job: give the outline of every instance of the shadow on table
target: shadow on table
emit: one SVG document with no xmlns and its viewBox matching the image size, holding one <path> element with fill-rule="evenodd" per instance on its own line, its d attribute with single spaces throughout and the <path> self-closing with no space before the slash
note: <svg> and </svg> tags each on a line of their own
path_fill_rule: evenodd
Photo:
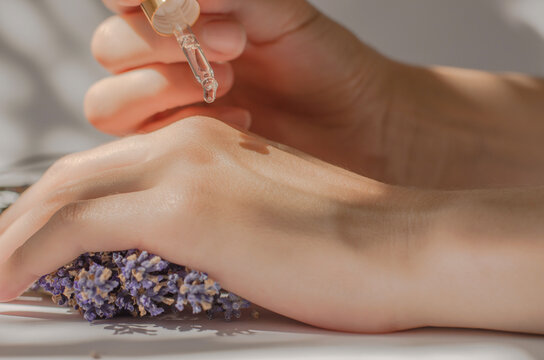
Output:
<svg viewBox="0 0 544 360">
<path fill-rule="evenodd" d="M 86 321 L 76 312 L 67 309 L 65 313 L 59 312 L 47 312 L 48 307 L 58 308 L 46 296 L 22 297 L 9 305 L 23 305 L 21 310 L 1 311 L 0 316 L 24 318 L 25 327 L 46 326 L 44 319 L 61 326 L 76 323 L 75 331 L 88 331 L 94 335 L 106 332 L 108 337 L 102 337 L 97 340 L 81 341 L 64 341 L 48 344 L 27 342 L 23 344 L 0 346 L 0 358 L 35 357 L 74 357 L 90 354 L 100 353 L 118 357 L 155 356 L 174 354 L 184 354 L 238 351 L 243 350 L 257 350 L 270 348 L 304 346 L 305 341 L 298 338 L 287 339 L 284 335 L 277 338 L 273 336 L 264 340 L 255 338 L 250 341 L 242 341 L 224 342 L 221 337 L 252 336 L 258 333 L 305 334 L 325 334 L 346 336 L 343 334 L 317 329 L 266 310 L 254 307 L 258 312 L 258 319 L 251 315 L 251 311 L 246 311 L 240 319 L 228 321 L 221 318 L 209 319 L 206 315 L 168 314 L 154 318 L 143 318 L 121 317 L 113 319 L 95 321 L 86 326 Z M 25 305 L 32 306 L 32 310 L 24 311 Z"/>
<path fill-rule="evenodd" d="M 47 307 L 52 304 L 45 299 L 22 298 L 10 304 L 23 305 L 23 311 L 1 311 L 0 315 L 7 317 L 6 326 L 10 328 L 10 317 L 25 318 L 21 328 L 43 327 L 45 331 L 59 331 L 65 335 L 71 332 L 76 334 L 75 338 L 60 338 L 56 341 L 46 342 L 29 338 L 28 342 L 4 346 L 0 345 L 0 358 L 61 358 L 90 357 L 94 354 L 121 358 L 201 355 L 212 354 L 223 357 L 249 351 L 268 351 L 282 349 L 282 353 L 294 352 L 298 353 L 310 349 L 325 354 L 333 349 L 337 354 L 348 351 L 374 356 L 404 353 L 406 359 L 427 359 L 430 354 L 456 354 L 462 358 L 479 359 L 483 358 L 533 360 L 543 357 L 542 337 L 487 331 L 451 329 L 422 329 L 386 335 L 360 335 L 339 333 L 317 329 L 262 309 L 258 319 L 252 318 L 247 311 L 242 318 L 228 322 L 222 319 L 209 320 L 205 315 L 170 314 L 156 318 L 132 318 L 128 317 L 97 321 L 87 326 L 78 313 L 70 312 L 47 313 Z M 25 305 L 39 305 L 32 311 L 24 311 Z M 333 353 L 330 358 L 335 358 Z"/>
<path fill-rule="evenodd" d="M 180 314 L 173 313 L 154 318 L 141 318 L 123 317 L 110 320 L 103 320 L 92 322 L 92 327 L 101 327 L 105 330 L 110 331 L 114 335 L 126 335 L 139 334 L 151 336 L 156 336 L 159 332 L 164 330 L 173 331 L 184 333 L 188 332 L 197 333 L 212 333 L 217 336 L 236 336 L 240 335 L 249 336 L 256 334 L 258 332 L 269 331 L 286 333 L 292 332 L 309 334 L 330 333 L 324 330 L 317 329 L 273 313 L 264 309 L 253 308 L 259 313 L 258 318 L 254 318 L 246 311 L 242 317 L 231 321 L 227 321 L 219 317 L 211 320 L 205 315 L 201 314 L 196 315 Z"/>
<path fill-rule="evenodd" d="M 119 317 L 107 320 L 98 320 L 89 324 L 94 328 L 102 328 L 114 335 L 132 335 L 137 334 L 142 335 L 155 336 L 161 331 L 189 332 L 200 333 L 207 332 L 219 336 L 252 335 L 259 331 L 293 332 L 311 334 L 327 333 L 334 334 L 334 332 L 318 329 L 252 305 L 252 309 L 245 310 L 241 318 L 227 321 L 220 316 L 210 320 L 205 314 L 169 313 L 156 317 L 135 318 L 130 316 Z M 15 305 L 32 306 L 32 311 L 28 311 L 23 308 L 11 311 L 1 311 L 0 315 L 27 318 L 26 323 L 31 325 L 34 321 L 39 322 L 46 320 L 63 321 L 70 322 L 74 321 L 86 323 L 78 312 L 71 309 L 59 307 L 51 301 L 50 296 L 34 292 L 29 292 L 8 304 Z M 49 308 L 62 311 L 52 312 L 46 311 Z M 65 313 L 60 309 L 66 309 Z"/>
</svg>

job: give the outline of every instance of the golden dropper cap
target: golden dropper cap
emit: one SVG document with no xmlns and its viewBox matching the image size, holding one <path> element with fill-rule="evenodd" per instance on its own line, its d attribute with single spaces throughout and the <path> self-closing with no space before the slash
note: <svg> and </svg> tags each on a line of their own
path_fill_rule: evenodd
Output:
<svg viewBox="0 0 544 360">
<path fill-rule="evenodd" d="M 174 26 L 177 24 L 184 25 L 182 24 L 193 25 L 199 17 L 200 11 L 200 7 L 197 0 L 146 0 L 141 3 L 142 9 L 155 31 L 161 35 L 168 36 L 173 34 Z"/>
</svg>

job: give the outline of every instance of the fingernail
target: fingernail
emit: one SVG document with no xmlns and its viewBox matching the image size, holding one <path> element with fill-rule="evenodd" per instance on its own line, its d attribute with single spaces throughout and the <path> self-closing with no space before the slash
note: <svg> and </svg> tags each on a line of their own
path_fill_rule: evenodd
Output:
<svg viewBox="0 0 544 360">
<path fill-rule="evenodd" d="M 222 20 L 224 21 L 213 21 L 204 25 L 201 36 L 202 42 L 209 48 L 220 53 L 227 54 L 237 54 L 242 52 L 245 45 L 245 41 L 246 35 L 243 27 L 238 22 Z"/>
</svg>

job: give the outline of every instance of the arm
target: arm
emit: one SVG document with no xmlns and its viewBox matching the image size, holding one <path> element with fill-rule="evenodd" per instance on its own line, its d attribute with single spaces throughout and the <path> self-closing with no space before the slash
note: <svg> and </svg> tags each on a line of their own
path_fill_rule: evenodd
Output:
<svg viewBox="0 0 544 360">
<path fill-rule="evenodd" d="M 424 311 L 421 317 L 426 325 L 479 328 L 536 333 L 544 333 L 544 188 L 521 190 L 491 190 L 445 193 L 441 196 L 444 201 L 443 211 L 437 213 L 426 252 L 422 280 L 416 288 L 418 309 Z"/>
<path fill-rule="evenodd" d="M 391 175 L 398 183 L 446 188 L 464 188 L 539 185 L 544 184 L 544 143 L 541 138 L 544 133 L 544 81 L 519 74 L 495 74 L 479 71 L 451 68 L 422 68 L 398 65 L 396 72 L 395 93 L 389 129 L 390 142 L 402 144 L 394 148 L 388 148 L 393 152 L 385 155 L 389 158 L 397 158 L 410 163 L 410 168 L 402 167 L 390 169 Z"/>
<path fill-rule="evenodd" d="M 520 75 L 496 75 L 484 72 L 447 68 L 421 68 L 404 65 L 387 59 L 363 44 L 353 35 L 318 12 L 305 1 L 201 0 L 202 14 L 194 29 L 211 61 L 223 63 L 214 65 L 221 84 L 219 94 L 221 101 L 211 107 L 192 106 L 202 98 L 201 89 L 194 82 L 175 41 L 157 36 L 137 8 L 119 8 L 116 0 L 108 0 L 107 5 L 125 13 L 108 20 L 98 28 L 93 41 L 93 50 L 97 59 L 116 75 L 96 84 L 87 95 L 86 112 L 90 121 L 101 130 L 115 134 L 149 131 L 194 114 L 211 116 L 247 128 L 264 137 L 296 148 L 318 158 L 390 184 L 438 188 L 475 188 L 485 186 L 512 186 L 542 184 L 544 180 L 544 157 L 539 135 L 543 133 L 543 81 Z M 289 37 L 276 23 L 287 23 Z M 229 50 L 213 48 L 218 44 L 233 46 Z M 210 32 L 221 36 L 209 42 Z M 123 47 L 118 45 L 118 37 L 123 38 Z M 125 5 L 135 4 L 139 1 L 126 1 Z"/>
<path fill-rule="evenodd" d="M 379 183 L 237 130 L 208 118 L 188 118 L 152 134 L 131 137 L 61 160 L 0 217 L 0 301 L 15 298 L 40 276 L 51 272 L 85 252 L 110 251 L 136 248 L 154 253 L 169 261 L 205 271 L 226 289 L 273 311 L 319 327 L 353 332 L 387 332 L 423 326 L 456 326 L 544 333 L 544 285 L 542 279 L 544 272 L 544 190 L 442 192 L 400 188 Z"/>
</svg>

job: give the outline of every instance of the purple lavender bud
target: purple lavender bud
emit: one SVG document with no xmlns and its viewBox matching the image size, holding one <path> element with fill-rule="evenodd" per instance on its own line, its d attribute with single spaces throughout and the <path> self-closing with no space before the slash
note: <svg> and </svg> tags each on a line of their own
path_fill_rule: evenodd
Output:
<svg viewBox="0 0 544 360">
<path fill-rule="evenodd" d="M 208 278 L 206 273 L 188 269 L 182 266 L 171 264 L 149 253 L 130 250 L 110 253 L 97 253 L 83 254 L 71 263 L 51 274 L 40 278 L 36 284 L 46 291 L 54 294 L 55 301 L 59 304 L 66 304 L 80 310 L 86 320 L 91 321 L 102 318 L 108 318 L 125 313 L 140 316 L 146 315 L 157 316 L 168 310 L 184 311 L 189 304 L 194 314 L 205 311 L 211 319 L 220 312 L 228 320 L 239 316 L 242 309 L 249 307 L 249 303 L 236 295 L 222 290 L 218 283 Z"/>
<path fill-rule="evenodd" d="M 129 250 L 125 251 L 89 253 L 83 254 L 69 264 L 48 275 L 43 276 L 33 285 L 31 289 L 41 289 L 52 294 L 56 304 L 70 306 L 80 311 L 86 320 L 106 319 L 119 315 L 129 313 L 135 316 L 157 316 L 168 310 L 184 311 L 189 304 L 193 313 L 206 312 L 210 318 L 222 312 L 227 320 L 240 316 L 240 310 L 249 307 L 249 303 L 236 295 L 221 289 L 218 283 L 208 278 L 206 273 L 188 269 L 183 266 L 172 264 L 144 251 Z M 2 199 L 16 199 L 10 194 L 4 194 L 0 191 Z M 0 203 L 0 214 L 3 206 L 7 206 L 11 203 Z"/>
</svg>

